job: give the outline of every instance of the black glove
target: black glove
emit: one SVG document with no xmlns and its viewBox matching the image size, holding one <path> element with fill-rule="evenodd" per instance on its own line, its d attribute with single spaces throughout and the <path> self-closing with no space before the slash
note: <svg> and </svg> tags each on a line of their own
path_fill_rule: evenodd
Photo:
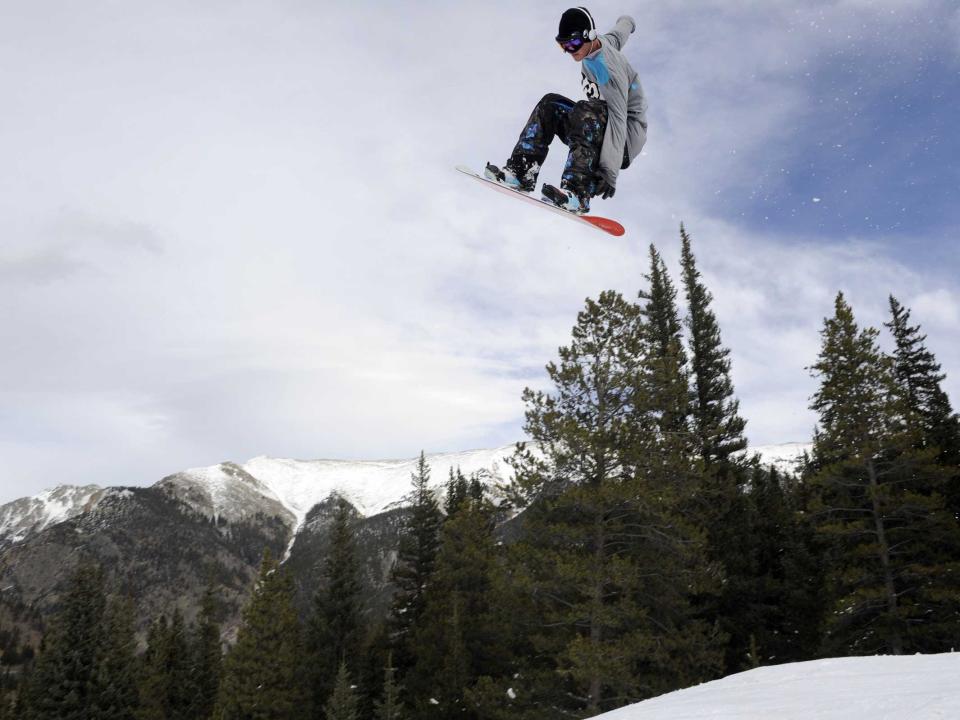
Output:
<svg viewBox="0 0 960 720">
<path fill-rule="evenodd" d="M 615 187 L 610 185 L 606 180 L 601 177 L 596 184 L 594 195 L 602 197 L 603 199 L 607 199 L 613 197 L 615 193 Z"/>
</svg>

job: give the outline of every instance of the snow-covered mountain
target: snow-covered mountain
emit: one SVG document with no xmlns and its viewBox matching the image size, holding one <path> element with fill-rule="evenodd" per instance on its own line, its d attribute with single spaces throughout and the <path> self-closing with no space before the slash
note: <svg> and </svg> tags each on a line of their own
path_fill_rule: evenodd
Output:
<svg viewBox="0 0 960 720">
<path fill-rule="evenodd" d="M 160 482 L 175 489 L 179 497 L 204 514 L 235 520 L 262 509 L 279 508 L 292 520 L 294 532 L 300 527 L 311 508 L 335 494 L 345 498 L 363 515 L 372 516 L 398 505 L 411 490 L 411 477 L 415 473 L 418 459 L 369 461 L 315 460 L 310 461 L 257 457 L 242 465 L 227 463 L 211 467 L 186 470 Z M 509 479 L 508 469 L 504 459 L 513 452 L 513 445 L 500 448 L 428 455 L 426 459 L 430 469 L 431 486 L 438 488 L 445 483 L 451 470 L 458 468 L 467 476 L 482 471 L 491 485 Z"/>
<path fill-rule="evenodd" d="M 239 464 L 227 462 L 212 466 L 185 470 L 162 479 L 155 486 L 208 517 L 236 521 L 260 514 L 280 517 L 295 535 L 311 508 L 335 494 L 345 497 L 362 515 L 373 516 L 400 504 L 411 489 L 411 476 L 416 470 L 417 459 L 366 461 L 280 459 L 263 456 Z M 108 490 L 92 485 L 82 487 L 62 486 L 0 506 L 0 546 L 16 543 L 52 525 L 93 509 Z M 513 453 L 514 445 L 495 448 L 426 455 L 433 487 L 439 488 L 445 483 L 451 469 L 459 468 L 466 475 L 483 472 L 489 486 L 509 480 L 512 472 L 505 459 Z M 793 472 L 810 444 L 789 443 L 751 448 L 750 452 L 759 454 L 764 464 L 771 464 L 785 472 Z"/>
<path fill-rule="evenodd" d="M 950 654 L 840 658 L 763 667 L 658 697 L 597 716 L 596 720 L 739 720 L 811 720 L 941 720 L 960 717 L 960 654 Z"/>
<path fill-rule="evenodd" d="M 36 496 L 21 498 L 0 506 L 0 547 L 21 541 L 30 535 L 38 533 L 48 527 L 93 509 L 108 491 L 96 485 L 78 486 L 61 485 L 51 489 L 44 490 Z"/>
<path fill-rule="evenodd" d="M 811 452 L 813 443 L 799 443 L 794 442 L 753 447 L 748 448 L 748 454 L 759 454 L 761 464 L 765 466 L 772 466 L 782 473 L 793 474 L 798 472 L 805 455 Z"/>
</svg>

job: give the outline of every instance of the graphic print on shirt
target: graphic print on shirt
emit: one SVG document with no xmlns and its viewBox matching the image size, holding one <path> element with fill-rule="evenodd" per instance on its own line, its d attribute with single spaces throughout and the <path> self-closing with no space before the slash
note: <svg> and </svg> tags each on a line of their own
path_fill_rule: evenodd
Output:
<svg viewBox="0 0 960 720">
<path fill-rule="evenodd" d="M 585 94 L 588 99 L 593 100 L 600 99 L 600 95 L 598 85 L 594 82 L 590 80 L 586 74 L 582 72 L 581 74 L 582 80 L 582 87 Z"/>
</svg>

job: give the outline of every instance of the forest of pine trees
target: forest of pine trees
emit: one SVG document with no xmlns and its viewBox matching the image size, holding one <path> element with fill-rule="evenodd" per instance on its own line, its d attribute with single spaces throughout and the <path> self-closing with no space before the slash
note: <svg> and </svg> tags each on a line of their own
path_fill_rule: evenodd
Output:
<svg viewBox="0 0 960 720">
<path fill-rule="evenodd" d="M 5 670 L 0 690 L 0 719 L 233 720 L 441 720 L 533 720 L 590 716 L 665 692 L 757 666 L 839 655 L 948 651 L 960 642 L 960 423 L 942 386 L 944 374 L 907 308 L 890 296 L 888 334 L 860 325 L 842 292 L 822 327 L 820 353 L 809 369 L 818 385 L 809 405 L 818 415 L 812 454 L 796 475 L 783 475 L 751 458 L 731 376 L 730 358 L 686 229 L 682 227 L 679 292 L 660 253 L 651 245 L 644 286 L 633 299 L 612 291 L 587 300 L 558 359 L 546 366 L 550 389 L 524 392 L 526 437 L 511 460 L 515 478 L 494 497 L 484 479 L 452 472 L 439 494 L 423 454 L 414 475 L 392 579 L 394 596 L 385 618 L 366 607 L 356 549 L 354 508 L 340 499 L 329 528 L 329 553 L 321 559 L 324 581 L 305 617 L 296 611 L 294 578 L 267 552 L 231 646 L 222 642 L 215 587 L 208 588 L 196 620 L 188 624 L 177 608 L 155 620 L 138 646 L 132 599 L 110 592 L 100 568 L 79 568 L 34 658 L 7 632 L 4 657 L 17 658 L 18 674 Z"/>
</svg>

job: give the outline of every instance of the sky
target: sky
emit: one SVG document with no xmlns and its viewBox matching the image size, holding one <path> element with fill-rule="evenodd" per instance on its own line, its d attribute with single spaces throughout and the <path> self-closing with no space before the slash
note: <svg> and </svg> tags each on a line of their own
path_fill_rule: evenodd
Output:
<svg viewBox="0 0 960 720">
<path fill-rule="evenodd" d="M 628 234 L 616 239 L 480 188 L 452 168 L 504 161 L 533 105 L 548 91 L 582 99 L 579 69 L 552 41 L 564 5 L 551 2 L 220 2 L 0 2 L 0 442 L 0 503 L 59 484 L 147 485 L 182 469 L 256 457 L 376 459 L 508 444 L 523 436 L 523 387 L 546 388 L 545 366 L 565 343 L 584 299 L 613 288 L 632 298 L 644 285 L 648 247 L 654 242 L 678 280 L 679 224 L 684 222 L 714 302 L 751 444 L 807 441 L 816 421 L 808 406 L 821 325 L 842 289 L 862 324 L 881 326 L 891 292 L 910 308 L 945 370 L 953 403 L 960 404 L 960 262 L 957 257 L 960 178 L 960 8 L 950 0 L 595 2 L 589 6 L 602 32 L 625 13 L 637 21 L 624 52 L 640 76 L 649 102 L 649 137 L 643 154 L 619 179 L 615 198 L 595 202 L 594 212 L 621 220 Z M 540 178 L 556 182 L 566 150 L 557 142 Z"/>
</svg>

